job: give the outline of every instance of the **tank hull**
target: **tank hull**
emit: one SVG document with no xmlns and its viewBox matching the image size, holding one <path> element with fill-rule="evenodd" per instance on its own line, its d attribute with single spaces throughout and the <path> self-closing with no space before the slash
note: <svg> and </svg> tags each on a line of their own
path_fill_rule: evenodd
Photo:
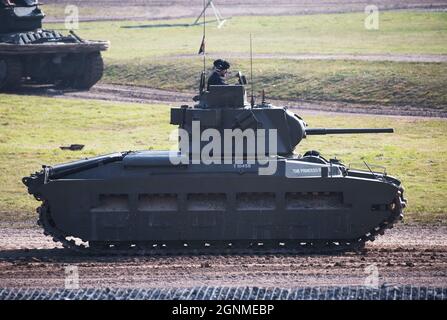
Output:
<svg viewBox="0 0 447 320">
<path fill-rule="evenodd" d="M 66 37 L 54 31 L 38 30 L 28 32 L 4 34 L 0 34 L 0 91 L 9 91 L 19 88 L 23 83 L 38 84 L 55 84 L 62 88 L 89 89 L 102 78 L 104 65 L 101 53 L 109 48 L 109 41 L 92 41 L 82 40 L 73 35 Z"/>
<path fill-rule="evenodd" d="M 46 216 L 51 222 L 47 227 L 55 229 L 63 238 L 74 237 L 90 243 L 115 244 L 120 243 L 133 244 L 164 245 L 170 243 L 194 244 L 217 243 L 229 245 L 236 242 L 255 243 L 273 242 L 296 246 L 305 243 L 341 243 L 360 244 L 373 239 L 375 231 L 380 232 L 391 225 L 401 217 L 403 198 L 400 184 L 396 179 L 358 171 L 342 173 L 343 167 L 325 163 L 317 164 L 297 159 L 276 159 L 277 171 L 272 175 L 259 175 L 257 165 L 240 167 L 232 164 L 209 165 L 171 165 L 165 155 L 154 156 L 153 152 L 113 156 L 107 156 L 96 162 L 81 162 L 46 170 L 24 180 L 30 192 L 43 202 Z M 313 177 L 293 173 L 310 166 L 315 173 Z M 330 168 L 327 176 L 321 174 L 321 167 Z"/>
</svg>

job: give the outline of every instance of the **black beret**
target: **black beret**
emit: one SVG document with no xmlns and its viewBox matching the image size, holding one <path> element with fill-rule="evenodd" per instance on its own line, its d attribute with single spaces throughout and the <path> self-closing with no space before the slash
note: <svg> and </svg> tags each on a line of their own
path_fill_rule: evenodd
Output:
<svg viewBox="0 0 447 320">
<path fill-rule="evenodd" d="M 214 67 L 220 70 L 225 70 L 230 68 L 230 64 L 226 61 L 221 59 L 217 59 L 219 60 L 215 60 L 213 64 L 214 64 Z"/>
</svg>

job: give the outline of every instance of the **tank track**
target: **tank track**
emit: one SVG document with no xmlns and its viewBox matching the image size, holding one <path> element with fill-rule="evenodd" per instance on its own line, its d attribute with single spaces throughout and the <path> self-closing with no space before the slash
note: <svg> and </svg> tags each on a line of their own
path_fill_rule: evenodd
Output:
<svg viewBox="0 0 447 320">
<path fill-rule="evenodd" d="M 79 43 L 81 42 L 72 35 L 64 36 L 60 33 L 54 30 L 40 30 L 38 31 L 19 32 L 17 33 L 7 34 L 2 37 L 1 40 L 6 43 L 21 45 L 33 44 L 54 42 L 59 41 L 70 43 Z"/>
<path fill-rule="evenodd" d="M 251 255 L 274 254 L 332 254 L 348 252 L 358 252 L 363 249 L 367 241 L 374 241 L 376 236 L 383 235 L 386 229 L 391 229 L 396 222 L 403 219 L 402 209 L 406 206 L 406 201 L 403 197 L 403 189 L 400 189 L 389 209 L 392 214 L 388 220 L 384 221 L 379 225 L 364 235 L 350 242 L 328 241 L 298 242 L 294 240 L 295 246 L 293 247 L 285 243 L 281 244 L 275 241 L 268 241 L 263 243 L 260 241 L 236 241 L 231 244 L 229 242 L 209 241 L 198 241 L 190 242 L 187 246 L 181 241 L 162 242 L 158 243 L 152 242 L 134 243 L 98 242 L 91 245 L 79 244 L 74 240 L 64 235 L 62 231 L 58 229 L 51 218 L 50 208 L 48 202 L 42 199 L 44 204 L 36 209 L 39 216 L 37 224 L 42 227 L 44 231 L 44 235 L 52 237 L 54 242 L 59 242 L 65 248 L 77 253 L 89 255 L 123 256 L 134 255 L 159 255 L 163 256 L 168 255 Z"/>
</svg>

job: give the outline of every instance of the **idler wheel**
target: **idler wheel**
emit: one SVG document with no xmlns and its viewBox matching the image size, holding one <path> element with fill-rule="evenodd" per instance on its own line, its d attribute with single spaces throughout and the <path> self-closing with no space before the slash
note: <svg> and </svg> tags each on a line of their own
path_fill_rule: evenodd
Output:
<svg viewBox="0 0 447 320">
<path fill-rule="evenodd" d="M 86 90 L 90 89 L 93 86 L 102 78 L 103 74 L 104 67 L 104 63 L 100 53 L 92 53 L 87 56 L 85 61 L 84 68 L 82 75 L 78 76 L 73 82 L 73 88 L 77 89 Z"/>
</svg>

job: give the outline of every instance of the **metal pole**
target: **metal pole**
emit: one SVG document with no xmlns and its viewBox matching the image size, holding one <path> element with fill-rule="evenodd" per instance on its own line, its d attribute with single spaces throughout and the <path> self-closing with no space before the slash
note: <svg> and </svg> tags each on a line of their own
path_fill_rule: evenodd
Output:
<svg viewBox="0 0 447 320">
<path fill-rule="evenodd" d="M 253 61 L 252 44 L 252 35 L 250 32 L 250 55 L 251 73 L 251 81 L 250 79 L 251 85 L 251 106 L 253 109 L 254 105 L 254 92 L 253 75 Z"/>
<path fill-rule="evenodd" d="M 207 6 L 206 4 L 206 0 L 203 0 L 203 7 L 204 5 L 203 14 L 203 39 L 204 43 L 203 52 L 203 73 L 205 76 L 206 72 L 206 39 L 205 41 L 206 35 L 206 10 Z"/>
<path fill-rule="evenodd" d="M 204 4 L 204 7 L 202 11 L 195 21 L 194 21 L 193 25 L 199 24 L 198 23 L 200 19 L 204 13 L 206 9 L 209 5 L 209 3 L 205 6 Z"/>
</svg>

